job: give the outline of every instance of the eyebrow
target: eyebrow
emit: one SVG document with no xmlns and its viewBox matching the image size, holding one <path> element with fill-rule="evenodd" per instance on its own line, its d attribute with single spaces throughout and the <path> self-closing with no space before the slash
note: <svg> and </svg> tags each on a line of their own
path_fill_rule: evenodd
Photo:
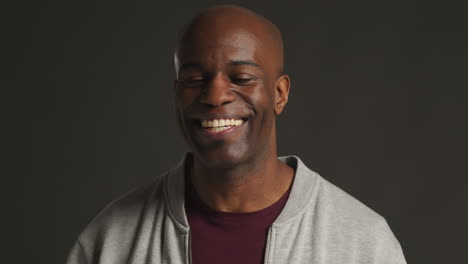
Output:
<svg viewBox="0 0 468 264">
<path fill-rule="evenodd" d="M 179 70 L 179 72 L 188 68 L 197 68 L 201 69 L 202 67 L 200 63 L 195 63 L 195 62 L 193 63 L 186 63 L 182 64 Z"/>
<path fill-rule="evenodd" d="M 237 60 L 233 60 L 228 63 L 228 66 L 242 66 L 246 65 L 249 66 L 260 67 L 260 65 L 252 61 Z M 185 70 L 190 68 L 194 68 L 199 69 L 203 68 L 201 64 L 196 62 L 189 62 L 191 63 L 186 63 L 182 64 L 179 71 Z"/>
<path fill-rule="evenodd" d="M 257 67 L 259 67 L 261 66 L 251 61 L 231 61 L 227 64 L 230 66 L 241 66 L 245 65 Z"/>
</svg>

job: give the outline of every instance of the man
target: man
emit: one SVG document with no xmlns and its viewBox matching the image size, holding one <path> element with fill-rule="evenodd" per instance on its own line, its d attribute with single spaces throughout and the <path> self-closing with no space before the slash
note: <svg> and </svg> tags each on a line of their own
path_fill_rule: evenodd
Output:
<svg viewBox="0 0 468 264">
<path fill-rule="evenodd" d="M 281 264 L 292 263 L 406 263 L 400 246 L 383 218 L 307 168 L 297 156 L 277 158 L 275 119 L 283 110 L 288 100 L 290 80 L 283 72 L 283 47 L 281 33 L 271 22 L 247 9 L 234 6 L 217 6 L 203 12 L 192 20 L 182 32 L 175 53 L 176 80 L 174 84 L 176 92 L 176 113 L 181 130 L 191 150 L 177 167 L 158 178 L 150 185 L 136 190 L 109 205 L 81 234 L 70 254 L 68 263 L 277 263 Z"/>
</svg>

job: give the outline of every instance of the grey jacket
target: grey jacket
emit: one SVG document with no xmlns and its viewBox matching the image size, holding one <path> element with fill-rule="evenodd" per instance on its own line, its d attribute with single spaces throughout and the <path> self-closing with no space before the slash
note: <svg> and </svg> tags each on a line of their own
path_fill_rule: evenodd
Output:
<svg viewBox="0 0 468 264">
<path fill-rule="evenodd" d="M 291 156 L 279 158 L 297 170 L 289 198 L 284 208 L 269 230 L 265 256 L 265 264 L 291 264 L 295 263 L 328 264 L 334 263 L 339 264 L 406 264 L 400 245 L 383 218 L 349 195 L 306 167 L 298 157 Z M 108 205 L 86 228 L 79 237 L 71 251 L 67 263 L 72 264 L 154 264 L 158 263 L 187 264 L 191 262 L 190 230 L 184 209 L 184 159 L 175 168 L 157 178 L 152 184 L 135 190 Z"/>
</svg>

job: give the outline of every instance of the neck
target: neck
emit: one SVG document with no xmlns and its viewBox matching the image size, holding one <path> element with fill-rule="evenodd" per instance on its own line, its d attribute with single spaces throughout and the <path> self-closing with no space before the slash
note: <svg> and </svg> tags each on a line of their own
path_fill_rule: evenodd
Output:
<svg viewBox="0 0 468 264">
<path fill-rule="evenodd" d="M 258 155 L 253 160 L 232 168 L 226 169 L 213 168 L 206 166 L 195 157 L 191 172 L 191 177 L 193 185 L 198 195 L 203 202 L 214 210 L 226 212 L 253 212 L 268 207 L 281 198 L 291 185 L 294 173 L 293 169 L 277 159 L 276 151 L 269 155 Z"/>
</svg>

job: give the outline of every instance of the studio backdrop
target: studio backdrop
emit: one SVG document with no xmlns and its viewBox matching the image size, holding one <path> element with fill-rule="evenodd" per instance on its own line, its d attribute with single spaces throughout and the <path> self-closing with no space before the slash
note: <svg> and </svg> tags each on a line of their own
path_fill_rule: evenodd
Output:
<svg viewBox="0 0 468 264">
<path fill-rule="evenodd" d="M 289 101 L 284 113 L 278 119 L 278 142 L 280 155 L 299 155 L 308 166 L 385 217 L 402 246 L 408 263 L 468 263 L 467 157 L 467 35 L 466 10 L 461 2 L 315 1 L 233 1 L 268 17 L 281 29 L 285 43 L 285 71 L 293 80 Z M 218 1 L 124 1 L 35 1 L 23 2 L 17 1 L 4 10 L 7 26 L 3 39 L 5 68 L 2 79 L 2 108 L 6 114 L 3 131 L 5 163 L 2 170 L 4 201 L 7 205 L 2 213 L 3 231 L 2 263 L 63 263 L 78 234 L 107 203 L 131 189 L 146 183 L 175 165 L 187 149 L 177 129 L 173 107 L 173 82 L 174 78 L 173 53 L 177 32 L 191 16 Z"/>
</svg>

